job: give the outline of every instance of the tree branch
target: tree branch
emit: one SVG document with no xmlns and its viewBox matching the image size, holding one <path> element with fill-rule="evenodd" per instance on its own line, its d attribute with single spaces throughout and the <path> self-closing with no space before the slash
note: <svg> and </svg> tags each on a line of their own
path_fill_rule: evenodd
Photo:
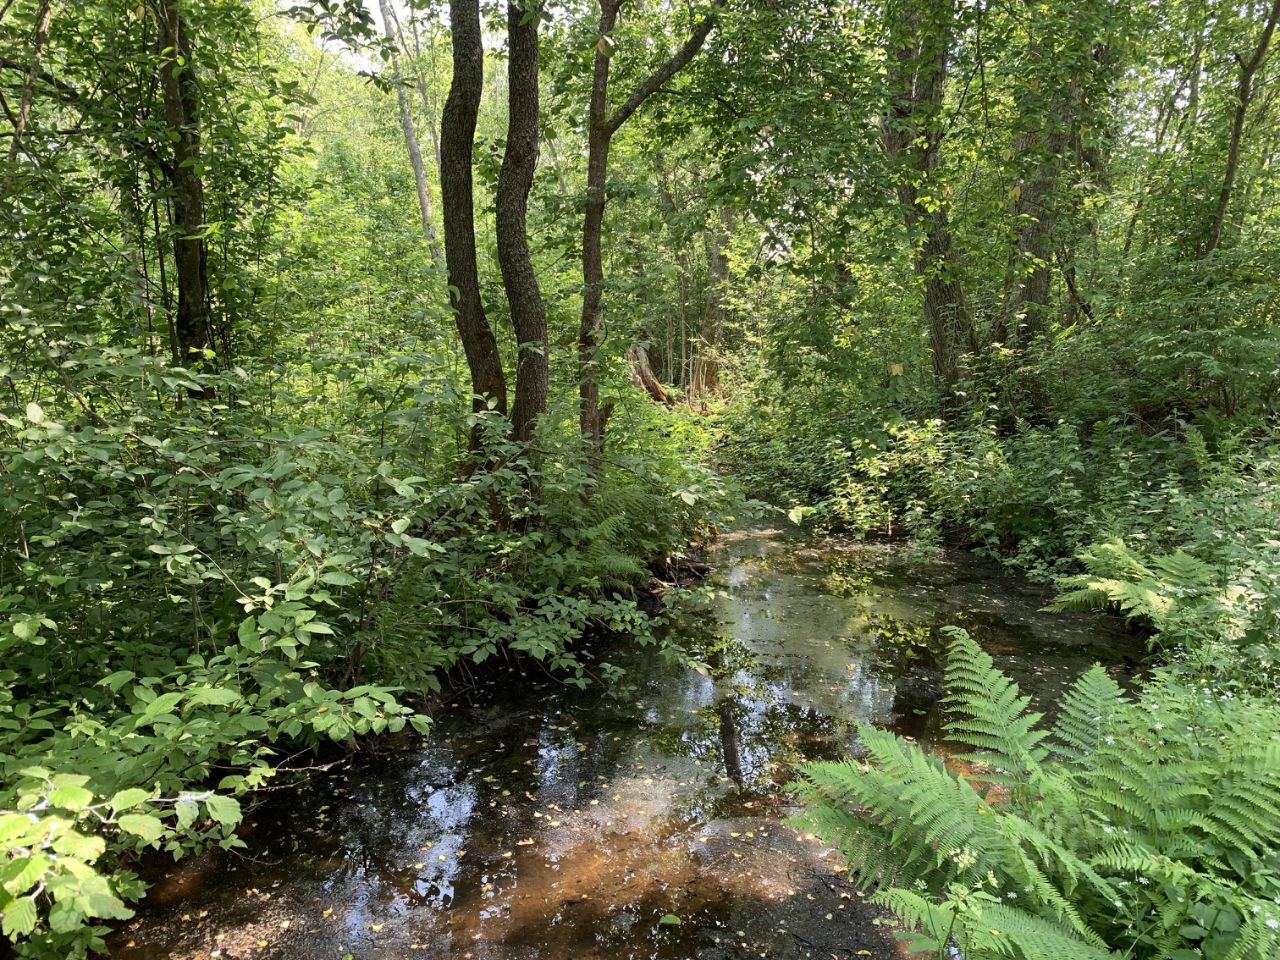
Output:
<svg viewBox="0 0 1280 960">
<path fill-rule="evenodd" d="M 613 135 L 643 103 L 650 96 L 688 64 L 702 47 L 714 27 L 718 14 L 725 4 L 725 0 L 711 0 L 712 11 L 700 22 L 683 46 L 637 87 L 628 99 L 613 114 L 607 121 L 608 132 Z"/>
</svg>

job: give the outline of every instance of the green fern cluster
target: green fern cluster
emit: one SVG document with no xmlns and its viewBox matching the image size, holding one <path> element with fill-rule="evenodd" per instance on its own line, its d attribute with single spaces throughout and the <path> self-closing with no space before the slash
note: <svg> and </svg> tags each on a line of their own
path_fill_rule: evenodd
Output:
<svg viewBox="0 0 1280 960">
<path fill-rule="evenodd" d="M 1064 589 L 1051 608 L 1058 610 L 1085 609 L 1115 606 L 1128 617 L 1148 622 L 1169 639 L 1184 640 L 1191 636 L 1209 637 L 1224 632 L 1224 570 L 1179 549 L 1166 555 L 1147 556 L 1135 551 L 1122 540 L 1115 539 L 1091 546 L 1076 557 L 1085 567 L 1086 573 L 1059 578 L 1058 585 Z"/>
<path fill-rule="evenodd" d="M 645 563 L 666 548 L 671 540 L 660 518 L 671 513 L 670 504 L 661 496 L 638 483 L 611 482 L 604 484 L 590 506 L 590 513 L 581 540 L 584 546 L 584 559 L 606 584 L 636 584 L 645 582 L 650 574 Z"/>
<path fill-rule="evenodd" d="M 1269 704 L 1239 700 L 1158 676 L 1137 700 L 1129 699 L 1099 666 L 1079 678 L 1047 727 L 1017 687 L 963 631 L 953 630 L 947 673 L 948 737 L 964 749 L 949 762 L 883 730 L 861 728 L 866 760 L 807 764 L 795 789 L 805 808 L 794 822 L 834 844 L 866 886 L 903 920 L 918 948 L 942 952 L 954 942 L 969 960 L 998 957 L 1031 960 L 1086 960 L 1090 958 L 1267 960 L 1280 954 L 1280 714 Z"/>
</svg>

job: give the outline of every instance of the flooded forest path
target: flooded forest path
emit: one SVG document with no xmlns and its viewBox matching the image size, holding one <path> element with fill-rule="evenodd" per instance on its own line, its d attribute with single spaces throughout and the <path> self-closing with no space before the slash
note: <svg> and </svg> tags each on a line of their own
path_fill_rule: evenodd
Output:
<svg viewBox="0 0 1280 960">
<path fill-rule="evenodd" d="M 797 762 L 856 754 L 856 724 L 867 721 L 931 743 L 939 737 L 940 627 L 962 625 L 1043 705 L 1095 660 L 1127 672 L 1140 652 L 1136 642 L 1105 617 L 1040 613 L 1050 594 L 989 563 L 960 552 L 919 553 L 904 547 L 807 540 L 757 527 L 727 535 L 715 550 L 711 601 L 680 606 L 671 629 L 712 670 L 706 676 L 647 648 L 628 649 L 617 658 L 627 675 L 609 691 L 501 678 L 437 712 L 430 738 L 310 781 L 304 788 L 265 805 L 250 822 L 249 852 L 210 855 L 179 864 L 157 884 L 139 916 L 111 939 L 118 960 L 642 960 L 819 960 L 899 957 L 890 924 L 858 894 L 832 851 L 781 823 L 793 811 L 784 788 Z"/>
</svg>

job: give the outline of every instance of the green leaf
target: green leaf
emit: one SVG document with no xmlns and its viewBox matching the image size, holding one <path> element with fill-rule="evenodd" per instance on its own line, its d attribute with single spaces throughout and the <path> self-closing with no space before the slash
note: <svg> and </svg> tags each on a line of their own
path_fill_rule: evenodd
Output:
<svg viewBox="0 0 1280 960">
<path fill-rule="evenodd" d="M 35 930 L 37 920 L 37 911 L 34 897 L 24 897 L 14 901 L 4 910 L 2 922 L 0 928 L 7 937 L 14 938 L 28 935 Z"/>
<path fill-rule="evenodd" d="M 125 814 L 118 819 L 117 824 L 122 830 L 140 837 L 147 842 L 153 842 L 159 839 L 165 832 L 165 826 L 159 818 L 148 814 Z"/>
<path fill-rule="evenodd" d="M 356 577 L 348 573 L 340 571 L 329 571 L 320 576 L 321 582 L 332 585 L 339 586 L 344 586 L 353 584 L 359 581 Z"/>
<path fill-rule="evenodd" d="M 26 405 L 26 417 L 32 424 L 42 424 L 45 420 L 45 414 L 42 407 L 37 402 L 31 402 Z"/>
<path fill-rule="evenodd" d="M 184 693 L 180 691 L 163 694 L 147 705 L 140 718 L 139 723 L 144 724 L 149 723 L 160 716 L 173 714 L 178 703 L 182 700 Z"/>
<path fill-rule="evenodd" d="M 188 702 L 193 705 L 202 705 L 206 704 L 224 706 L 238 702 L 241 698 L 241 694 L 237 691 L 230 689 L 218 687 L 200 687 L 190 691 L 188 695 Z"/>
<path fill-rule="evenodd" d="M 0 845 L 6 844 L 27 832 L 29 828 L 33 826 L 35 822 L 30 815 L 18 813 L 8 813 L 0 816 Z"/>
<path fill-rule="evenodd" d="M 189 828 L 196 820 L 198 816 L 198 806 L 195 802 L 185 799 L 180 799 L 175 804 L 175 811 L 179 828 L 184 829 Z"/>
<path fill-rule="evenodd" d="M 667 913 L 661 917 L 658 921 L 660 925 L 669 925 L 674 926 L 682 924 L 682 920 L 678 915 L 671 913 Z"/>
<path fill-rule="evenodd" d="M 110 674 L 98 681 L 98 685 L 106 687 L 117 693 L 123 685 L 130 680 L 134 679 L 136 675 L 133 671 L 121 670 Z"/>
<path fill-rule="evenodd" d="M 74 811 L 80 811 L 92 804 L 93 796 L 92 792 L 82 787 L 73 785 L 64 785 L 56 788 L 49 793 L 48 797 L 51 804 L 64 809 Z"/>
<path fill-rule="evenodd" d="M 111 798 L 110 805 L 114 812 L 132 808 L 151 798 L 151 792 L 141 788 L 130 788 L 118 792 Z"/>
<path fill-rule="evenodd" d="M 236 799 L 215 794 L 211 794 L 205 800 L 206 808 L 210 816 L 225 827 L 234 827 L 240 822 L 242 815 L 240 805 Z"/>
</svg>

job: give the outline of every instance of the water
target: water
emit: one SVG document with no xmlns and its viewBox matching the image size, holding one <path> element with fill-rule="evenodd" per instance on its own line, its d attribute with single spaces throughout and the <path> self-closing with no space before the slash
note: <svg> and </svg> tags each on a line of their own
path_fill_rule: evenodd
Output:
<svg viewBox="0 0 1280 960">
<path fill-rule="evenodd" d="M 963 553 L 915 556 L 899 548 L 808 543 L 759 528 L 727 536 L 716 553 L 715 599 L 680 613 L 675 628 L 708 665 L 707 675 L 669 661 L 649 647 L 618 656 L 628 675 L 611 693 L 568 689 L 548 679 L 504 677 L 440 712 L 431 739 L 387 741 L 376 756 L 312 781 L 263 807 L 248 824 L 249 853 L 211 855 L 180 864 L 160 879 L 140 915 L 112 938 L 113 956 L 124 960 L 252 958 L 259 960 L 589 960 L 898 957 L 890 923 L 858 894 L 830 850 L 779 822 L 791 811 L 784 788 L 797 762 L 857 752 L 856 723 L 870 721 L 931 743 L 938 739 L 939 627 L 963 624 L 1040 703 L 1047 703 L 1084 668 L 1098 660 L 1125 674 L 1138 654 L 1134 641 L 1105 618 L 1041 613 L 1047 594 Z"/>
</svg>

